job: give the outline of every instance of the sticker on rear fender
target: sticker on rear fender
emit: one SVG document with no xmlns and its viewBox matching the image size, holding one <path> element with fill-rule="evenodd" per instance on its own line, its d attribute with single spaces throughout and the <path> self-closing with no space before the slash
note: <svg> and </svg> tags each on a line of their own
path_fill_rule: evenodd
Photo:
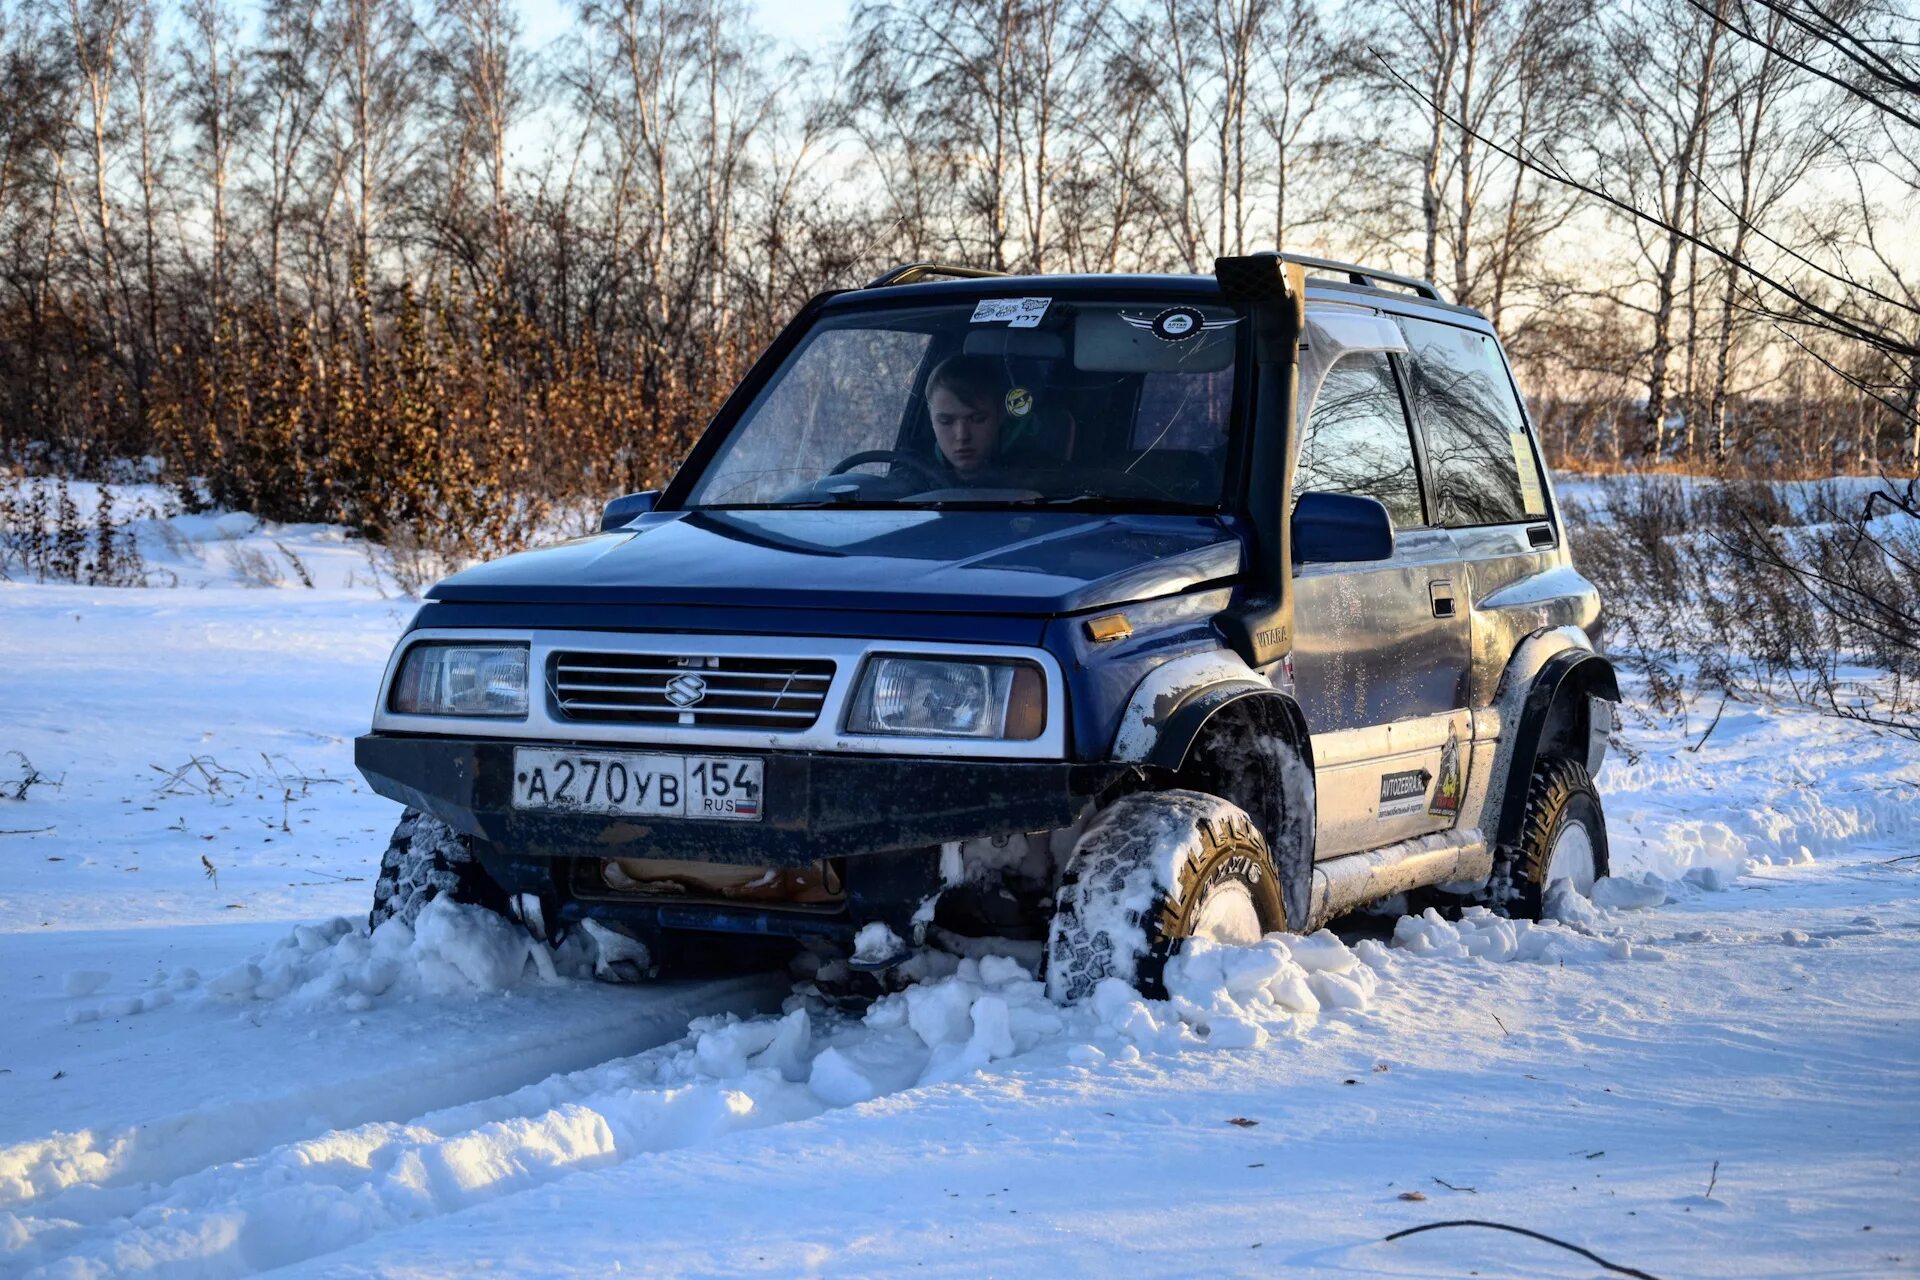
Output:
<svg viewBox="0 0 1920 1280">
<path fill-rule="evenodd" d="M 512 802 L 514 810 L 580 813 L 627 817 L 676 817 L 714 820 L 759 821 L 764 807 L 763 781 L 764 761 L 750 758 L 522 748 L 515 748 Z"/>
<path fill-rule="evenodd" d="M 1425 768 L 1385 774 L 1381 780 L 1377 818 L 1384 819 L 1403 817 L 1418 813 L 1426 806 L 1426 794 L 1432 776 Z"/>
</svg>

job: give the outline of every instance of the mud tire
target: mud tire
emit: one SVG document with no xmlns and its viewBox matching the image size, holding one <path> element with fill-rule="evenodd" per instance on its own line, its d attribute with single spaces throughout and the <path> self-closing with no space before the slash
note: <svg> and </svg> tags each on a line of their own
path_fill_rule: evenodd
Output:
<svg viewBox="0 0 1920 1280">
<path fill-rule="evenodd" d="M 509 897 L 487 874 L 473 852 L 469 838 L 455 833 L 443 822 L 413 809 L 407 809 L 396 827 L 380 865 L 369 922 L 374 929 L 389 919 L 397 919 L 411 927 L 427 903 L 443 894 L 458 902 L 477 905 L 512 919 Z"/>
<path fill-rule="evenodd" d="M 1245 890 L 1263 934 L 1288 928 L 1279 879 L 1263 835 L 1246 811 L 1216 796 L 1189 790 L 1169 790 L 1124 796 L 1097 816 L 1076 844 L 1057 894 L 1047 953 L 1047 991 L 1056 1002 L 1069 1003 L 1088 997 L 1103 978 L 1126 978 L 1148 998 L 1165 998 L 1165 964 L 1195 931 L 1208 897 L 1231 885 Z"/>
<path fill-rule="evenodd" d="M 1497 849 L 1491 885 L 1493 909 L 1514 918 L 1541 920 L 1551 854 L 1568 827 L 1576 823 L 1584 828 L 1592 851 L 1594 878 L 1609 875 L 1609 851 L 1601 797 L 1584 766 L 1567 758 L 1541 760 L 1531 776 L 1518 845 Z"/>
</svg>

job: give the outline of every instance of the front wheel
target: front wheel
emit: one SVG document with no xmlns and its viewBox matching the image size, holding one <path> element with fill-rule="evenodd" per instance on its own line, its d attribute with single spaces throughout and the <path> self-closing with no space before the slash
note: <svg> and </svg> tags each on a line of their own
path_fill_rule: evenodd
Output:
<svg viewBox="0 0 1920 1280">
<path fill-rule="evenodd" d="M 1530 779 L 1526 806 L 1518 845 L 1498 851 L 1493 884 L 1502 897 L 1495 905 L 1512 917 L 1541 920 L 1552 883 L 1563 880 L 1580 897 L 1590 897 L 1595 881 L 1609 874 L 1609 846 L 1600 796 L 1585 767 L 1569 759 L 1550 759 L 1538 763 Z"/>
<path fill-rule="evenodd" d="M 488 875 L 473 854 L 470 842 L 439 820 L 413 809 L 406 809 L 393 834 L 379 870 L 368 924 L 376 928 L 389 919 L 397 919 L 411 927 L 426 904 L 436 897 L 446 896 L 457 902 L 481 906 L 503 916 L 511 916 L 508 896 Z"/>
<path fill-rule="evenodd" d="M 1063 1004 L 1087 997 L 1104 977 L 1121 977 L 1149 998 L 1165 998 L 1164 966 L 1187 939 L 1200 937 L 1244 945 L 1288 926 L 1278 878 L 1262 834 L 1243 810 L 1215 796 L 1185 789 L 1133 794 L 1114 802 L 1093 821 L 1076 845 L 1057 893 L 1047 955 L 1048 994 Z"/>
</svg>

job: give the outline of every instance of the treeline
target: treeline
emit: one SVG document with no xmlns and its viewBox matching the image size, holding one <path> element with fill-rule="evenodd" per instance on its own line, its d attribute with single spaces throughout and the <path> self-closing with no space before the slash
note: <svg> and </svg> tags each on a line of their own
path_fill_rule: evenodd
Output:
<svg viewBox="0 0 1920 1280">
<path fill-rule="evenodd" d="M 117 460 L 153 456 L 207 498 L 276 517 L 326 519 L 470 553 L 519 542 L 555 502 L 659 483 L 744 366 L 807 295 L 918 258 L 1023 270 L 1207 269 L 1214 254 L 1281 245 L 1420 272 L 1503 327 L 1562 463 L 1819 470 L 1913 467 L 1920 374 L 1913 207 L 1920 196 L 1920 96 L 1908 0 L 1412 0 L 946 0 L 858 5 L 840 41 L 802 54 L 769 41 L 740 0 L 577 0 L 565 35 L 535 48 L 509 0 L 0 0 L 0 447 L 29 469 L 97 474 Z"/>
</svg>

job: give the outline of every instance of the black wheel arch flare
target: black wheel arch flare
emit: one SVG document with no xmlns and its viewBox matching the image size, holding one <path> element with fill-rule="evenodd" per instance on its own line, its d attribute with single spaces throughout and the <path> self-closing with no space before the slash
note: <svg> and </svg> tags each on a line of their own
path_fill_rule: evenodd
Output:
<svg viewBox="0 0 1920 1280">
<path fill-rule="evenodd" d="M 1502 730 L 1511 734 L 1511 754 L 1494 841 L 1499 846 L 1512 846 L 1521 836 L 1530 779 L 1542 755 L 1568 754 L 1568 748 L 1578 743 L 1580 754 L 1572 757 L 1585 764 L 1584 746 L 1587 736 L 1588 697 L 1598 697 L 1618 703 L 1620 697 L 1617 675 L 1609 660 L 1590 650 L 1571 648 L 1550 656 L 1535 676 L 1522 705 L 1517 724 Z"/>
<path fill-rule="evenodd" d="M 1164 785 L 1189 788 L 1216 795 L 1244 809 L 1267 842 L 1280 878 L 1289 920 L 1305 920 L 1310 905 L 1313 831 L 1311 823 L 1297 833 L 1306 847 L 1294 848 L 1288 832 L 1288 796 L 1284 779 L 1239 758 L 1230 748 L 1245 735 L 1273 735 L 1296 753 L 1304 767 L 1305 787 L 1314 787 L 1312 743 L 1305 717 L 1295 700 L 1283 692 L 1244 681 L 1228 681 L 1194 690 L 1166 716 L 1146 763 L 1160 773 Z"/>
</svg>

